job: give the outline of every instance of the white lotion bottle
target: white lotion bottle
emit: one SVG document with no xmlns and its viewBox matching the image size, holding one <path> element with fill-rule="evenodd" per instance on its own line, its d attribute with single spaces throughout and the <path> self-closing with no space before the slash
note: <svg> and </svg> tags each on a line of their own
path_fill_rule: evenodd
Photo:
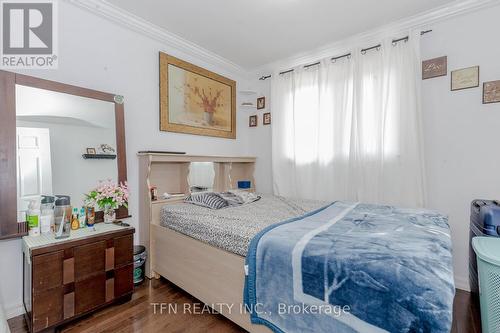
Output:
<svg viewBox="0 0 500 333">
<path fill-rule="evenodd" d="M 31 200 L 28 208 L 28 212 L 27 217 L 29 229 L 29 235 L 32 236 L 39 236 L 40 234 L 40 217 L 41 213 L 40 208 L 40 204 L 38 200 Z"/>
</svg>

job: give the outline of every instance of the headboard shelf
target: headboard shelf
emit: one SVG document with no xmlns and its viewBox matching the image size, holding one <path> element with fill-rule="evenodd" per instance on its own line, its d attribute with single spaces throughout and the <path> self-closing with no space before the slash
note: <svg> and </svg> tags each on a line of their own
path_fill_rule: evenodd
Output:
<svg viewBox="0 0 500 333">
<path fill-rule="evenodd" d="M 155 163 L 182 162 L 205 162 L 234 163 L 255 163 L 256 157 L 237 157 L 219 156 L 197 155 L 183 155 L 179 154 L 157 153 L 138 153 L 138 157 L 148 157 L 151 163 Z"/>
<path fill-rule="evenodd" d="M 192 155 L 186 155 L 162 153 L 147 153 L 141 152 L 137 154 L 139 159 L 139 178 L 140 196 L 139 214 L 140 218 L 139 229 L 140 243 L 146 246 L 149 252 L 150 228 L 152 216 L 157 215 L 164 205 L 182 202 L 185 197 L 179 196 L 167 199 L 160 199 L 163 193 L 184 193 L 187 197 L 190 193 L 189 174 L 191 162 L 213 162 L 214 171 L 213 190 L 220 192 L 237 188 L 237 182 L 241 180 L 251 180 L 251 188 L 245 191 L 255 191 L 255 185 L 254 174 L 256 157 Z M 151 201 L 150 186 L 155 186 L 160 200 Z M 150 271 L 148 266 L 146 272 Z"/>
<path fill-rule="evenodd" d="M 160 205 L 172 203 L 182 202 L 186 197 L 187 196 L 180 196 L 182 197 L 176 196 L 178 197 L 174 197 L 165 199 L 160 199 L 150 202 L 155 205 L 161 204 Z"/>
</svg>

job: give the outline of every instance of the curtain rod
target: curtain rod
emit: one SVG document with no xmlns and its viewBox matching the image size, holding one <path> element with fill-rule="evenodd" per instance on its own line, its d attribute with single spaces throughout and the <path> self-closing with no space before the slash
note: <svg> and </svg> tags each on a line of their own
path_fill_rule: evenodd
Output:
<svg viewBox="0 0 500 333">
<path fill-rule="evenodd" d="M 381 48 L 381 44 L 378 44 L 367 48 L 361 49 L 361 54 L 366 54 L 366 52 L 375 49 L 379 50 Z M 396 45 L 398 43 L 403 41 L 406 42 L 409 40 L 409 36 L 406 36 L 401 38 L 395 39 L 392 40 L 392 45 Z M 334 57 L 330 59 L 333 63 L 334 62 L 339 59 L 344 58 L 349 58 L 351 57 L 351 53 L 346 53 L 346 54 Z M 314 63 L 308 64 L 303 66 L 303 68 L 307 68 L 318 65 L 322 62 L 319 61 Z M 265 80 L 272 77 L 271 73 L 268 75 L 262 76 L 258 79 L 261 80 Z M 428 29 L 430 30 L 425 30 L 420 32 L 421 36 L 428 33 L 432 32 L 432 29 Z M 279 72 L 280 75 L 292 72 L 294 71 L 294 69 L 290 69 L 285 71 Z"/>
</svg>

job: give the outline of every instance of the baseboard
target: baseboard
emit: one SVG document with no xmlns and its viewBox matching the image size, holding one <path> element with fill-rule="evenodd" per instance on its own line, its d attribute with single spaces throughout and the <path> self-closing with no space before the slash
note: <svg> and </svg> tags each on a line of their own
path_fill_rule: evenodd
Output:
<svg viewBox="0 0 500 333">
<path fill-rule="evenodd" d="M 7 319 L 9 319 L 15 317 L 16 317 L 25 313 L 24 305 L 22 304 L 18 304 L 20 305 L 16 305 L 8 307 L 5 306 L 5 314 Z"/>
<path fill-rule="evenodd" d="M 468 277 L 463 277 L 455 276 L 455 286 L 458 290 L 459 289 L 470 292 L 470 287 Z"/>
</svg>

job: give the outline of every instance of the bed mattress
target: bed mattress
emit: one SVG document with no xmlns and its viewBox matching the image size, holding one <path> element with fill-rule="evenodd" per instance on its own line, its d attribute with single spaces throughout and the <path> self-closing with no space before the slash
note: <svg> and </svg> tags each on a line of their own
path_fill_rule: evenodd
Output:
<svg viewBox="0 0 500 333">
<path fill-rule="evenodd" d="M 191 237 L 222 249 L 242 256 L 246 256 L 249 244 L 253 237 L 259 232 L 268 226 L 292 218 L 302 216 L 308 212 L 325 206 L 328 202 L 287 198 L 269 195 L 260 195 L 261 199 L 252 203 L 215 210 L 186 203 L 166 205 L 161 210 L 161 225 Z"/>
</svg>

